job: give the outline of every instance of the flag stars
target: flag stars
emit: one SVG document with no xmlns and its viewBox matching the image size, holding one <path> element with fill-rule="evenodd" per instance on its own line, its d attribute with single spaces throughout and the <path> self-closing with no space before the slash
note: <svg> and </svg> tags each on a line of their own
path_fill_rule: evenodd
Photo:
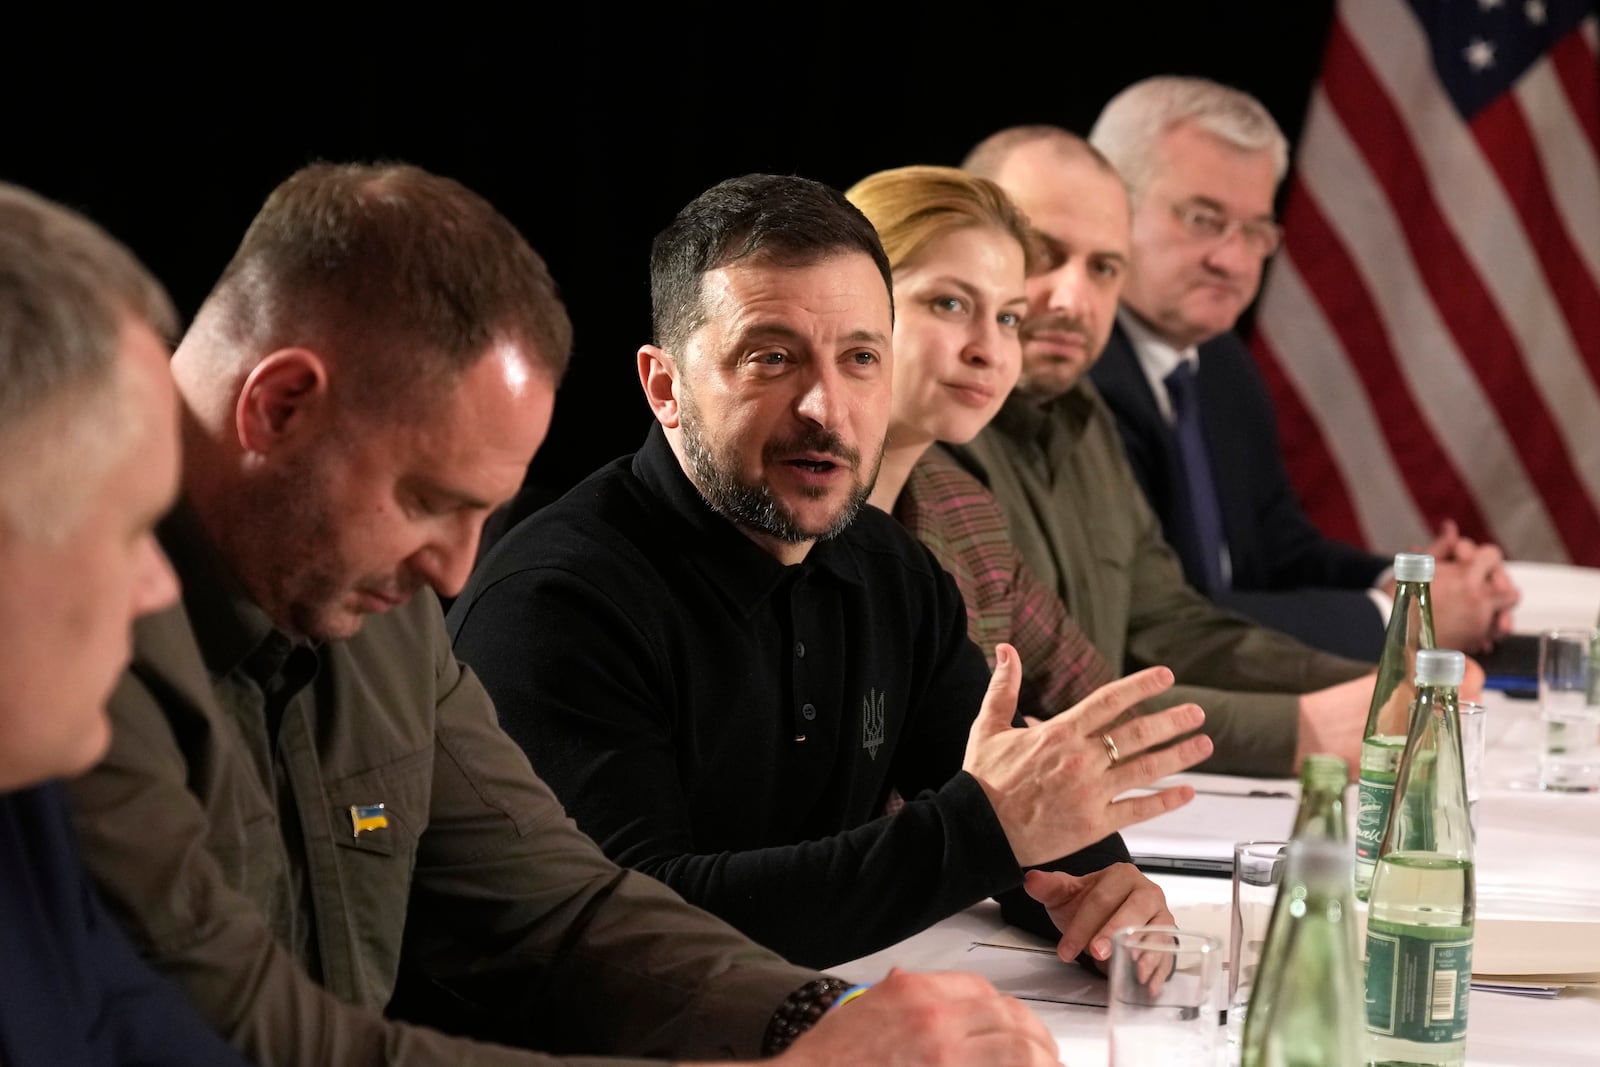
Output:
<svg viewBox="0 0 1600 1067">
<path fill-rule="evenodd" d="M 1495 59 L 1495 46 L 1490 42 L 1477 37 L 1463 50 L 1463 56 L 1470 67 L 1476 72 L 1481 72 L 1493 66 Z"/>
<path fill-rule="evenodd" d="M 1528 0 L 1523 6 L 1523 13 L 1528 22 L 1536 26 L 1544 25 L 1547 19 L 1547 7 L 1544 0 Z"/>
</svg>

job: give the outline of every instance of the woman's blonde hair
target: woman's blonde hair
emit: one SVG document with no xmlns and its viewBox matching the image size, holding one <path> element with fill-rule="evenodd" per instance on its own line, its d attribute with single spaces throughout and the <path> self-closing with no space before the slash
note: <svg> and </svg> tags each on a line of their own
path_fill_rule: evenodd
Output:
<svg viewBox="0 0 1600 1067">
<path fill-rule="evenodd" d="M 1024 213 L 995 182 L 953 167 L 929 165 L 911 165 L 876 172 L 855 183 L 844 194 L 873 224 L 894 271 L 914 262 L 929 243 L 951 231 L 969 227 L 995 228 L 1014 236 L 1024 251 L 1026 273 L 1032 275 L 1044 265 L 1048 257 L 1046 247 Z"/>
</svg>

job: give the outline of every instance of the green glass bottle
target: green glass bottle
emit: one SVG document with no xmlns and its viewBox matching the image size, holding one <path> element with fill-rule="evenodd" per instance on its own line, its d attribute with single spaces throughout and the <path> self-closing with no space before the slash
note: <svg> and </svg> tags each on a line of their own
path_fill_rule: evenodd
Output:
<svg viewBox="0 0 1600 1067">
<path fill-rule="evenodd" d="M 1382 835 L 1387 822 L 1400 754 L 1405 743 L 1417 651 L 1436 645 L 1430 591 L 1436 563 L 1431 555 L 1401 552 L 1394 557 L 1395 596 L 1378 665 L 1376 680 L 1364 729 L 1358 774 L 1355 879 L 1356 896 L 1365 901 Z"/>
<path fill-rule="evenodd" d="M 1343 758 L 1330 754 L 1312 754 L 1303 761 L 1300 773 L 1300 798 L 1290 835 L 1290 841 L 1315 840 L 1331 842 L 1348 852 L 1348 832 L 1343 799 L 1349 780 L 1349 765 Z M 1282 969 L 1281 957 L 1286 949 L 1289 935 L 1279 927 L 1293 920 L 1279 904 L 1284 898 L 1287 871 L 1280 866 L 1279 889 L 1268 924 L 1242 1020 L 1229 1018 L 1229 1039 L 1244 1048 L 1244 1036 L 1249 1033 L 1249 1021 L 1260 1010 L 1267 1010 L 1273 993 L 1267 978 Z M 1242 959 L 1242 946 L 1236 942 L 1231 945 L 1231 959 Z M 1345 879 L 1351 880 L 1348 868 Z"/>
<path fill-rule="evenodd" d="M 1343 842 L 1349 840 L 1349 830 L 1345 815 L 1344 798 L 1349 781 L 1349 766 L 1346 760 L 1333 754 L 1310 754 L 1303 760 L 1300 773 L 1300 798 L 1290 835 L 1291 839 L 1312 836 Z"/>
<path fill-rule="evenodd" d="M 1282 885 L 1274 907 L 1260 974 L 1251 999 L 1240 1049 L 1240 1067 L 1355 1067 L 1362 1062 L 1361 979 L 1355 928 L 1357 919 L 1353 889 L 1353 853 L 1345 840 L 1310 836 L 1293 838 L 1287 849 Z"/>
<path fill-rule="evenodd" d="M 1370 887 L 1367 924 L 1365 993 L 1369 1064 L 1456 1065 L 1464 1063 L 1475 905 L 1474 863 L 1457 706 L 1457 689 L 1464 675 L 1465 657 L 1455 650 L 1422 650 L 1417 653 L 1416 694 L 1391 808 Z"/>
</svg>

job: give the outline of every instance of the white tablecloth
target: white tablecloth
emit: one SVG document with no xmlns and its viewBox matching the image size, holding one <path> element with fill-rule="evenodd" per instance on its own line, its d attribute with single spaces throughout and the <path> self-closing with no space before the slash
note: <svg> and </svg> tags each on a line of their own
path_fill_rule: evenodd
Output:
<svg viewBox="0 0 1600 1067">
<path fill-rule="evenodd" d="M 1480 916 L 1572 921 L 1583 934 L 1584 955 L 1600 924 L 1600 795 L 1551 795 L 1529 790 L 1537 733 L 1537 709 L 1532 701 L 1514 701 L 1492 691 L 1486 694 L 1488 750 L 1478 814 L 1480 831 L 1476 852 Z M 1600 1063 L 1600 986 L 1571 986 L 1549 1001 L 1475 990 L 1470 997 L 1467 1063 L 1476 1067 L 1597 1067 Z M 880 953 L 831 970 L 854 981 L 874 981 L 894 965 L 914 970 L 960 969 L 974 941 L 999 936 L 1028 937 L 1004 927 L 996 904 L 986 901 Z M 1526 599 L 1517 614 L 1516 629 L 1523 633 L 1564 625 L 1593 625 L 1600 606 L 1600 570 L 1541 564 L 1511 564 Z M 1072 1067 L 1103 1067 L 1108 1059 L 1104 1008 L 1029 1001 L 1057 1039 L 1064 1063 Z M 1159 875 L 1172 907 L 1225 927 L 1230 884 L 1227 878 Z M 1237 805 L 1237 798 L 1201 794 L 1184 814 L 1191 817 Z M 1219 784 L 1215 776 L 1187 776 L 1208 788 Z M 1272 789 L 1294 788 L 1293 782 L 1270 782 Z M 1600 973 L 1600 951 L 1589 970 Z"/>
<path fill-rule="evenodd" d="M 1513 613 L 1513 628 L 1520 633 L 1533 633 L 1564 626 L 1594 626 L 1600 617 L 1600 569 L 1554 564 L 1507 561 L 1507 571 L 1522 593 L 1522 600 Z"/>
</svg>

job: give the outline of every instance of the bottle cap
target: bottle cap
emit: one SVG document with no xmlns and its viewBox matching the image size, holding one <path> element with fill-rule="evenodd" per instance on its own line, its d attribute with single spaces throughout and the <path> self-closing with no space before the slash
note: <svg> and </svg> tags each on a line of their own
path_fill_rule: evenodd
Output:
<svg viewBox="0 0 1600 1067">
<path fill-rule="evenodd" d="M 1463 679 L 1465 671 L 1465 655 L 1459 651 L 1436 649 L 1420 649 L 1416 655 L 1415 683 L 1421 685 L 1459 685 Z"/>
<path fill-rule="evenodd" d="M 1302 789 L 1316 789 L 1342 791 L 1349 782 L 1349 765 L 1343 757 L 1328 753 L 1313 753 L 1306 756 L 1301 766 L 1300 779 Z"/>
<path fill-rule="evenodd" d="M 1396 581 L 1411 582 L 1426 581 L 1431 582 L 1435 574 L 1435 560 L 1432 555 L 1417 553 L 1397 553 L 1394 558 L 1394 576 Z"/>
</svg>

